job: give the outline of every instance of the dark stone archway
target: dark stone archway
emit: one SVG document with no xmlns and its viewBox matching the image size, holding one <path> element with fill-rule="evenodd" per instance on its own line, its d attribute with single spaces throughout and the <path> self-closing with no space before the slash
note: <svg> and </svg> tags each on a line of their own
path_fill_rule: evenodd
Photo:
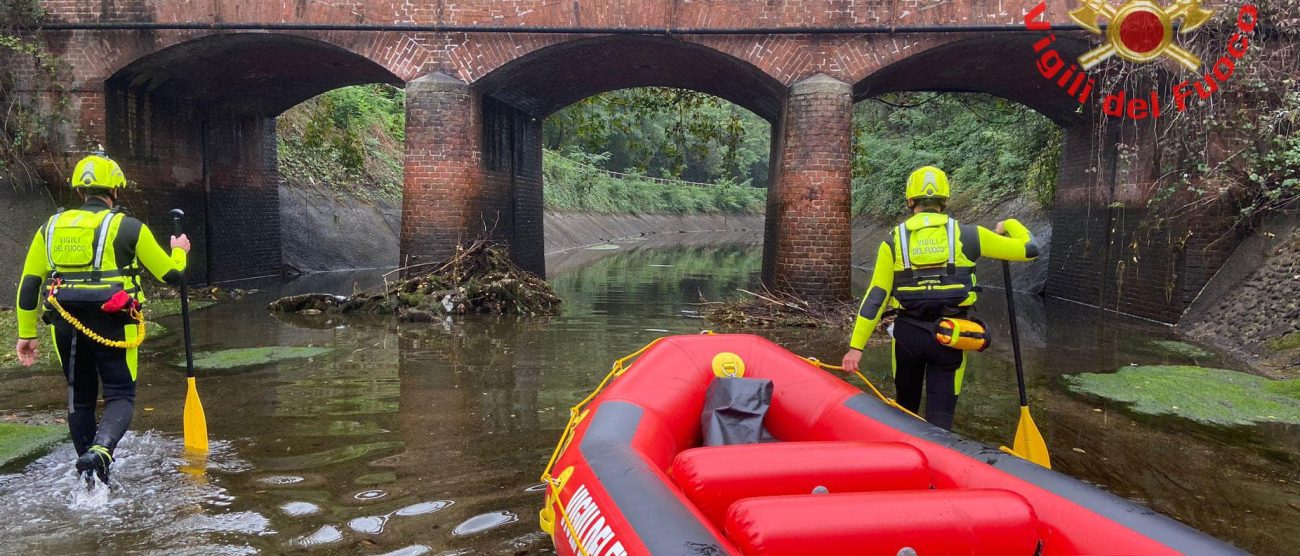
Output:
<svg viewBox="0 0 1300 556">
<path fill-rule="evenodd" d="M 160 235 L 172 229 L 166 213 L 173 207 L 183 208 L 188 216 L 186 229 L 194 241 L 191 276 L 197 282 L 222 282 L 280 274 L 282 262 L 275 132 L 276 115 L 317 94 L 347 85 L 377 82 L 401 85 L 402 80 L 369 59 L 328 43 L 289 34 L 217 34 L 171 46 L 139 59 L 114 73 L 105 83 L 107 152 L 121 161 L 131 181 L 140 185 L 140 190 L 127 196 L 128 204 Z"/>
</svg>

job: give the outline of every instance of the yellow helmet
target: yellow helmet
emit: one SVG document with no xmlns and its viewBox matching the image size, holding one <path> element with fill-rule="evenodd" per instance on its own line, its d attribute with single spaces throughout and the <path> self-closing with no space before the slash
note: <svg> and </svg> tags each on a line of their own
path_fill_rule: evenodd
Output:
<svg viewBox="0 0 1300 556">
<path fill-rule="evenodd" d="M 950 188 L 947 176 L 941 169 L 931 166 L 924 166 L 914 171 L 908 178 L 906 189 L 906 200 L 921 199 L 948 199 L 950 195 Z"/>
<path fill-rule="evenodd" d="M 70 178 L 70 185 L 74 188 L 91 188 L 114 189 L 124 187 L 126 183 L 124 174 L 120 166 L 114 161 L 101 155 L 91 155 L 82 159 L 76 166 Z"/>
</svg>

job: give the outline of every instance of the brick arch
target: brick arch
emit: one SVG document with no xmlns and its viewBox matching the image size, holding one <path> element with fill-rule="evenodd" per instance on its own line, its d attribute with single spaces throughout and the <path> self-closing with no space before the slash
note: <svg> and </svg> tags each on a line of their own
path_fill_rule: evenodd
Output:
<svg viewBox="0 0 1300 556">
<path fill-rule="evenodd" d="M 853 91 L 855 101 L 890 92 L 910 91 L 963 92 L 982 92 L 1012 100 L 1035 110 L 1063 126 L 1073 125 L 1080 120 L 1077 101 L 1039 74 L 1036 65 L 1038 56 L 1032 45 L 1043 37 L 1041 33 L 960 38 L 931 42 L 927 48 L 917 49 L 866 75 L 855 83 Z M 1088 43 L 1077 38 L 1061 37 L 1052 44 L 1065 60 L 1072 61 L 1088 49 Z"/>
<path fill-rule="evenodd" d="M 331 43 L 297 35 L 273 33 L 222 33 L 180 42 L 139 58 L 119 69 L 106 79 L 105 88 L 107 92 L 141 92 L 149 95 L 185 99 L 211 110 L 226 110 L 266 116 L 274 116 L 303 101 L 324 92 L 345 86 L 366 83 L 403 84 L 403 80 L 384 66 L 362 55 Z"/>
<path fill-rule="evenodd" d="M 143 218 L 162 220 L 153 225 L 166 227 L 167 210 L 179 206 L 189 215 L 187 231 L 194 240 L 192 275 L 199 282 L 221 282 L 280 274 L 283 261 L 275 117 L 287 109 L 318 94 L 344 86 L 367 83 L 405 84 L 403 78 L 376 60 L 324 39 L 330 33 L 208 33 L 185 41 L 183 32 L 141 41 L 133 52 L 147 51 L 103 79 L 104 143 L 110 155 L 121 161 L 129 178 L 142 186 L 141 200 L 131 208 Z M 367 41 L 371 48 L 380 48 L 384 40 Z"/>
<path fill-rule="evenodd" d="M 560 42 L 540 48 L 500 65 L 472 82 L 478 90 L 535 116 L 544 117 L 568 105 L 593 95 L 614 90 L 647 86 L 666 86 L 694 90 L 714 95 L 737 104 L 770 121 L 778 120 L 786 89 L 782 83 L 751 63 L 707 46 L 675 38 L 640 35 L 607 35 Z"/>
</svg>

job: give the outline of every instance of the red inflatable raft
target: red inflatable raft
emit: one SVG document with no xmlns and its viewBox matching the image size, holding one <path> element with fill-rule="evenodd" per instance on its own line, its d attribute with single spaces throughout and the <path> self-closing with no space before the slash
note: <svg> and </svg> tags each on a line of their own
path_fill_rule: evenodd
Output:
<svg viewBox="0 0 1300 556">
<path fill-rule="evenodd" d="M 600 388 L 577 407 L 543 479 L 550 487 L 540 516 L 542 529 L 551 535 L 559 554 L 593 556 L 642 555 L 986 555 L 993 556 L 1245 554 L 1240 550 L 1145 508 L 1014 456 L 933 427 L 762 338 L 748 335 L 675 336 L 652 343 L 626 371 L 621 360 Z M 780 442 L 701 448 L 701 411 L 716 365 L 746 377 L 772 380 L 774 394 L 763 424 Z"/>
</svg>

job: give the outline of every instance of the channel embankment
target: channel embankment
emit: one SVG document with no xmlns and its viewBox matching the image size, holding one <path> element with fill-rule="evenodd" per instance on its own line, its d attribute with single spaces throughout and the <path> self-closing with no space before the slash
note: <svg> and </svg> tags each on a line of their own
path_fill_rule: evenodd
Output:
<svg viewBox="0 0 1300 556">
<path fill-rule="evenodd" d="M 1194 302 L 1178 325 L 1181 332 L 1191 339 L 1219 348 L 1272 378 L 1300 378 L 1300 214 L 1293 213 L 1275 217 L 1260 227 L 1242 243 Z"/>
</svg>

